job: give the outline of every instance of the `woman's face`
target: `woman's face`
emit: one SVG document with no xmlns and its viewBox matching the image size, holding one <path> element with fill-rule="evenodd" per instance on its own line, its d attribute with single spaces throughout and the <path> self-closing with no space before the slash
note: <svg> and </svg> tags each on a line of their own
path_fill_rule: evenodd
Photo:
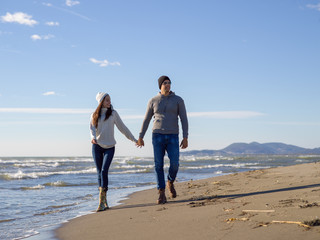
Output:
<svg viewBox="0 0 320 240">
<path fill-rule="evenodd" d="M 105 108 L 110 108 L 111 104 L 111 99 L 109 95 L 108 95 L 104 98 L 102 107 Z"/>
</svg>

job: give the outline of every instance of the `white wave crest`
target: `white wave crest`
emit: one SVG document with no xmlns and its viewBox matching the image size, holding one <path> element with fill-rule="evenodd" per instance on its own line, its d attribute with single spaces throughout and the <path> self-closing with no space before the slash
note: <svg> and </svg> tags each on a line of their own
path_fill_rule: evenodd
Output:
<svg viewBox="0 0 320 240">
<path fill-rule="evenodd" d="M 147 169 L 138 169 L 136 170 L 129 170 L 118 172 L 115 174 L 119 174 L 134 173 L 147 173 L 151 171 Z M 116 173 L 112 173 L 110 174 L 114 174 Z"/>
<path fill-rule="evenodd" d="M 122 165 L 118 165 L 113 167 L 113 169 L 133 169 L 137 168 L 139 169 L 144 168 L 142 169 L 148 168 L 152 168 L 155 166 L 153 165 L 128 165 L 124 164 Z"/>
<path fill-rule="evenodd" d="M 225 160 L 231 161 L 235 159 L 234 158 L 229 156 L 228 157 L 224 156 L 215 156 L 209 155 L 207 156 L 181 156 L 180 159 L 182 161 L 193 161 L 191 162 L 202 160 L 202 161 L 205 160 L 212 160 L 216 161 Z"/>
<path fill-rule="evenodd" d="M 254 166 L 258 164 L 259 163 L 236 163 L 234 164 L 217 164 L 209 165 L 193 166 L 184 166 L 185 169 L 207 169 L 214 168 L 227 167 L 240 168 L 245 167 L 250 168 L 254 168 L 249 166 Z M 261 167 L 256 167 L 259 168 Z"/>
<path fill-rule="evenodd" d="M 32 187 L 23 187 L 20 189 L 25 190 L 38 190 L 43 189 L 46 187 L 40 184 L 37 185 Z"/>
<path fill-rule="evenodd" d="M 59 163 L 57 164 L 64 163 L 68 163 L 68 162 L 72 163 L 76 163 L 93 162 L 93 159 L 91 158 L 77 158 L 73 159 L 63 158 L 55 158 L 49 159 L 41 158 L 37 159 L 33 158 L 24 158 L 20 159 L 16 158 L 18 159 L 0 159 L 0 163 L 9 164 L 7 163 L 18 164 L 29 164 L 33 163 L 36 164 L 46 164 L 51 163 L 49 164 L 55 163 Z"/>
<path fill-rule="evenodd" d="M 36 163 L 37 162 L 33 163 L 16 163 L 12 166 L 19 167 L 40 167 L 38 166 L 45 167 L 49 167 L 47 168 L 53 167 L 57 167 L 61 164 L 58 162 L 46 163 L 42 162 Z"/>
<path fill-rule="evenodd" d="M 96 173 L 96 168 L 88 168 L 88 169 L 77 171 L 66 171 L 48 172 L 35 172 L 25 173 L 21 170 L 19 169 L 17 173 L 8 173 L 4 174 L 6 179 L 14 180 L 15 179 L 25 179 L 30 178 L 35 179 L 37 178 L 50 176 L 55 175 L 64 175 L 77 174 L 81 174 Z"/>
</svg>

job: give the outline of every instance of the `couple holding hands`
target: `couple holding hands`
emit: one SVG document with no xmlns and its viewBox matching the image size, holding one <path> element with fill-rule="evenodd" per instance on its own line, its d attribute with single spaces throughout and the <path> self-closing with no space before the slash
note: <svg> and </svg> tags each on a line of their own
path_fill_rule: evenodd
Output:
<svg viewBox="0 0 320 240">
<path fill-rule="evenodd" d="M 176 192 L 173 184 L 176 178 L 179 166 L 179 132 L 178 117 L 180 118 L 182 127 L 183 139 L 180 145 L 182 149 L 188 148 L 188 123 L 185 105 L 183 99 L 171 91 L 171 81 L 168 76 L 161 76 L 158 81 L 160 92 L 149 101 L 138 141 L 122 121 L 117 111 L 112 108 L 110 94 L 99 92 L 96 96 L 99 105 L 91 117 L 90 124 L 90 128 L 92 148 L 92 154 L 97 168 L 99 189 L 100 190 L 98 211 L 103 211 L 109 208 L 107 204 L 106 195 L 108 188 L 108 171 L 114 155 L 116 142 L 114 136 L 114 125 L 130 140 L 136 143 L 139 148 L 145 145 L 143 139 L 152 118 L 153 117 L 152 139 L 154 154 L 155 170 L 157 178 L 157 188 L 159 192 L 159 196 L 157 201 L 158 205 L 167 203 L 165 192 L 164 160 L 165 152 L 167 152 L 170 163 L 167 179 L 167 187 L 172 198 L 176 197 Z"/>
</svg>

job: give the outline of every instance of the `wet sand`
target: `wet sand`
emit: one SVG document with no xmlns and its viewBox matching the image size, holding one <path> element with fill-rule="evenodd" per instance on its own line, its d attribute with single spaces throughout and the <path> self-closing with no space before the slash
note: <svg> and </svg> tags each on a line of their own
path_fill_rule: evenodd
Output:
<svg viewBox="0 0 320 240">
<path fill-rule="evenodd" d="M 179 182 L 175 184 L 178 195 L 176 199 L 171 199 L 167 190 L 168 203 L 161 205 L 156 204 L 158 190 L 154 189 L 134 193 L 120 205 L 103 212 L 91 214 L 74 219 L 64 225 L 56 231 L 57 237 L 62 240 L 80 239 L 143 240 L 173 239 L 184 240 L 194 239 L 211 240 L 221 239 L 226 240 L 236 239 L 245 240 L 257 239 L 261 240 L 294 239 L 313 240 L 320 239 L 320 198 L 320 163 L 311 163 L 285 167 L 266 169 L 221 176 L 197 181 Z"/>
</svg>

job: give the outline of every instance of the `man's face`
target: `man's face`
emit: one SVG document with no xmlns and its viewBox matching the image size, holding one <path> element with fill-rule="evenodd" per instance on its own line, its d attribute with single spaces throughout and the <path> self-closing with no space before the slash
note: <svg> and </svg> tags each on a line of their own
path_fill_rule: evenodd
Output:
<svg viewBox="0 0 320 240">
<path fill-rule="evenodd" d="M 164 92 L 170 92 L 171 86 L 171 81 L 170 80 L 166 80 L 162 83 L 161 87 L 161 91 Z"/>
</svg>

